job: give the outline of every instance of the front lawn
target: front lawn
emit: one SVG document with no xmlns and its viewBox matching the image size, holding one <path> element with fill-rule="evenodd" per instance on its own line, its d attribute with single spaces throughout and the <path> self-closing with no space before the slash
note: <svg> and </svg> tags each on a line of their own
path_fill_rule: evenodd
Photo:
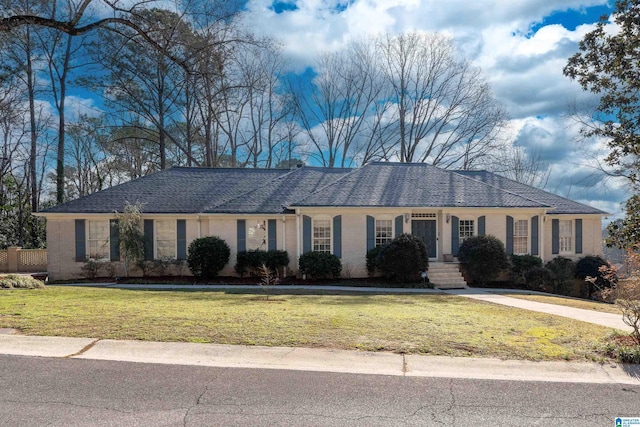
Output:
<svg viewBox="0 0 640 427">
<path fill-rule="evenodd" d="M 446 295 L 272 295 L 268 302 L 260 294 L 207 291 L 149 291 L 72 287 L 49 287 L 42 290 L 0 290 L 0 328 L 17 328 L 22 334 L 158 341 L 176 341 L 277 346 L 294 346 L 373 350 L 440 355 L 490 357 L 543 360 L 597 360 L 601 358 L 599 350 L 613 330 L 573 320 Z"/>
</svg>

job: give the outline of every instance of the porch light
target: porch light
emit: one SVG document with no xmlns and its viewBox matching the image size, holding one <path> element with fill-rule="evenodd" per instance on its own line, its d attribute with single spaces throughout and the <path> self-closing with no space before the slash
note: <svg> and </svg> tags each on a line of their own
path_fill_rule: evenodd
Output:
<svg viewBox="0 0 640 427">
<path fill-rule="evenodd" d="M 451 219 L 451 215 L 452 214 L 448 213 L 446 215 L 446 223 L 449 223 Z"/>
<path fill-rule="evenodd" d="M 410 218 L 410 214 L 409 213 L 405 213 L 404 215 L 404 219 L 405 223 L 408 223 Z"/>
</svg>

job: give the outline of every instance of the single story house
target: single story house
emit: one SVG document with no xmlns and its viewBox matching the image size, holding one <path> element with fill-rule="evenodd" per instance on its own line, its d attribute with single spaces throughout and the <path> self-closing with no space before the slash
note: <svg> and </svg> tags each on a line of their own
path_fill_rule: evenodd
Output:
<svg viewBox="0 0 640 427">
<path fill-rule="evenodd" d="M 602 217 L 608 214 L 600 210 L 500 176 L 486 171 L 461 171 L 445 170 L 425 164 L 374 162 L 355 169 L 303 167 L 292 170 L 195 168 L 175 167 L 47 209 L 38 214 L 47 219 L 48 274 L 53 281 L 81 276 L 81 267 L 88 258 L 120 261 L 116 212 L 122 212 L 126 202 L 143 204 L 143 230 L 148 242 L 147 259 L 186 258 L 188 245 L 197 237 L 216 235 L 225 240 L 231 249 L 231 258 L 221 275 L 234 275 L 235 253 L 242 250 L 271 249 L 287 250 L 290 257 L 289 274 L 297 274 L 297 257 L 309 251 L 327 251 L 341 258 L 344 274 L 353 277 L 367 277 L 365 255 L 369 249 L 387 242 L 402 233 L 410 233 L 423 239 L 427 245 L 431 264 L 447 260 L 456 255 L 461 242 L 469 236 L 491 234 L 503 241 L 509 254 L 533 254 L 547 261 L 559 255 L 575 259 L 588 254 L 602 254 Z"/>
</svg>

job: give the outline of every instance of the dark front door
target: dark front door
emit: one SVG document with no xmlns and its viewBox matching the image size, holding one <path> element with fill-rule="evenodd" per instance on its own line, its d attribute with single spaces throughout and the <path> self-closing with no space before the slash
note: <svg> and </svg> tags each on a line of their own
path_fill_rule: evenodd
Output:
<svg viewBox="0 0 640 427">
<path fill-rule="evenodd" d="M 420 238 L 424 242 L 427 247 L 429 258 L 437 258 L 437 241 L 436 220 L 412 220 L 412 235 Z"/>
</svg>

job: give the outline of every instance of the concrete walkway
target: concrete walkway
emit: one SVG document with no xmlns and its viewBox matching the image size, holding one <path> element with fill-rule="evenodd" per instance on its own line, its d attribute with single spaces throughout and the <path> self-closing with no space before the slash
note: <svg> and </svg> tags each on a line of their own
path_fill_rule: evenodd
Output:
<svg viewBox="0 0 640 427">
<path fill-rule="evenodd" d="M 461 296 L 477 300 L 549 314 L 555 315 L 595 324 L 617 329 L 627 332 L 633 332 L 632 328 L 624 323 L 622 319 L 622 314 L 615 314 L 576 308 L 561 305 L 538 302 L 509 297 L 497 292 L 512 292 L 504 289 L 489 289 L 467 288 L 468 289 L 447 290 L 442 292 L 453 295 Z M 525 292 L 530 294 L 533 292 Z"/>
<path fill-rule="evenodd" d="M 380 375 L 525 381 L 536 381 L 640 385 L 640 365 L 565 362 L 538 362 L 484 358 L 458 358 L 438 356 L 404 355 L 391 353 L 301 348 L 221 345 L 189 343 L 167 343 L 132 341 L 99 340 L 87 338 L 77 338 L 0 335 L 0 354 L 75 359 L 84 359 L 147 363 L 239 368 L 295 370 Z"/>
</svg>

